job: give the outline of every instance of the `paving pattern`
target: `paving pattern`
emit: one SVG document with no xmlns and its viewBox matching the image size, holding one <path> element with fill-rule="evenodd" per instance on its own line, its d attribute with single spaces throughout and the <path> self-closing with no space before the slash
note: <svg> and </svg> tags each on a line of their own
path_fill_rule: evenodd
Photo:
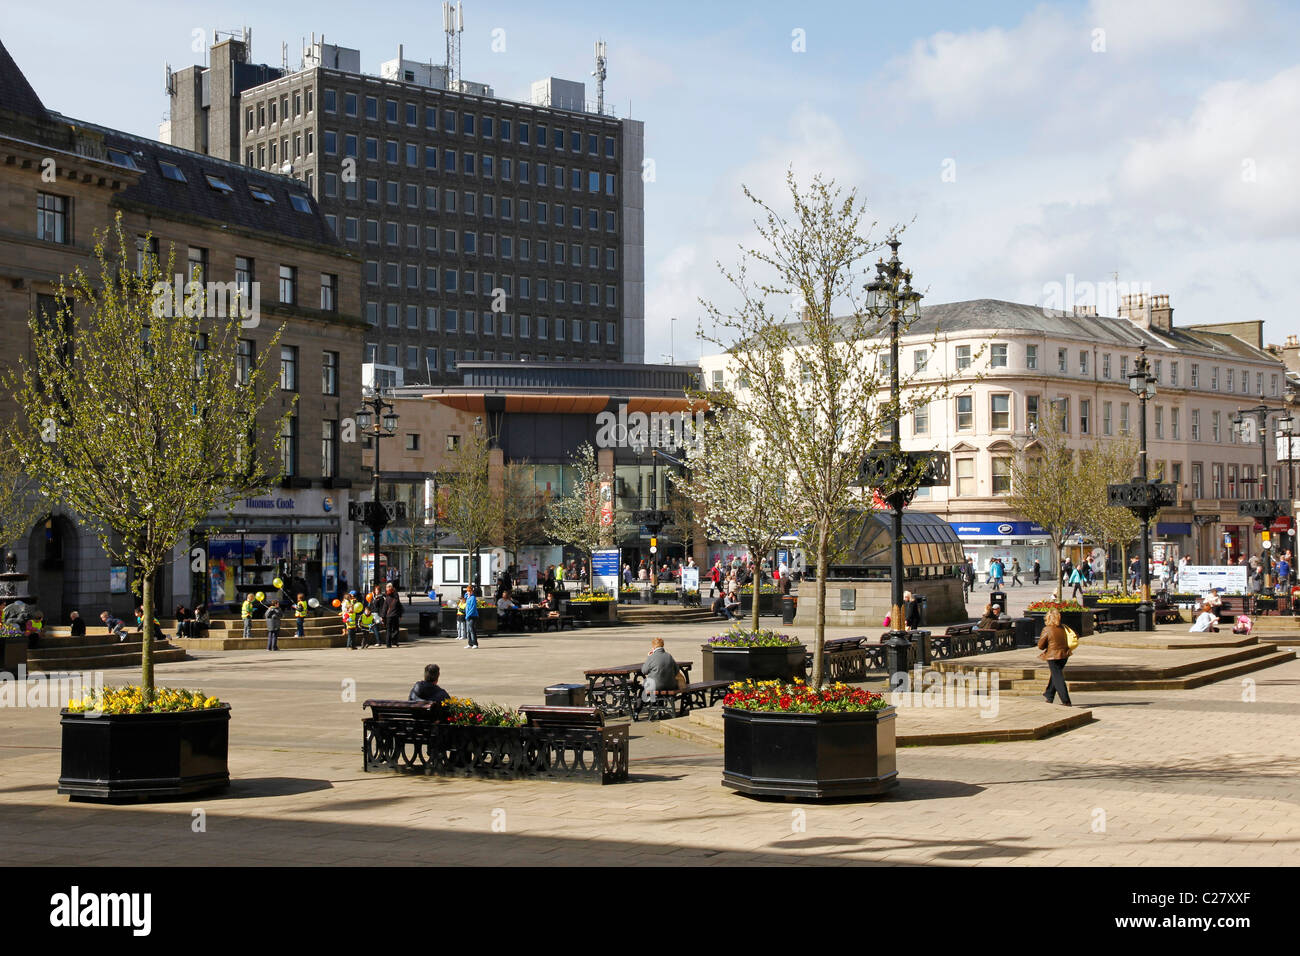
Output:
<svg viewBox="0 0 1300 956">
<path fill-rule="evenodd" d="M 369 697 L 403 697 L 427 662 L 442 664 L 444 685 L 455 694 L 512 704 L 538 701 L 546 683 L 580 680 L 582 668 L 622 663 L 645 654 L 650 638 L 661 632 L 677 659 L 700 661 L 698 643 L 714 629 L 696 625 L 668 628 L 615 628 L 483 639 L 483 650 L 467 652 L 456 640 L 431 639 L 393 649 L 202 653 L 195 660 L 159 666 L 159 683 L 200 688 L 233 703 L 230 764 L 235 783 L 226 794 L 155 804 L 107 807 L 70 801 L 54 792 L 60 764 L 57 710 L 0 707 L 0 833 L 9 863 L 316 864 L 787 864 L 1279 865 L 1296 860 L 1300 844 L 1300 662 L 1292 661 L 1241 678 L 1183 691 L 1075 694 L 1096 720 L 1086 726 L 1040 740 L 900 749 L 900 788 L 875 802 L 814 805 L 748 799 L 720 787 L 722 754 L 715 748 L 633 724 L 631 782 L 607 787 L 553 782 L 513 783 L 363 773 L 360 755 L 360 702 Z M 131 680 L 133 671 L 110 672 L 110 682 Z"/>
</svg>

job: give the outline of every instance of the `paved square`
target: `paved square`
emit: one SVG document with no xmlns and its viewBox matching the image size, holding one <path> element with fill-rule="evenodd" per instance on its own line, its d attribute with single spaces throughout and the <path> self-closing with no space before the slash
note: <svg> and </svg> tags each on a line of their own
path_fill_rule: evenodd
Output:
<svg viewBox="0 0 1300 956">
<path fill-rule="evenodd" d="M 705 624 L 485 637 L 477 652 L 450 638 L 425 639 L 393 649 L 199 653 L 194 660 L 159 666 L 158 683 L 202 689 L 232 703 L 230 792 L 183 801 L 125 806 L 74 803 L 54 792 L 59 770 L 59 719 L 54 709 L 0 708 L 0 831 L 10 863 L 247 865 L 252 864 L 758 863 L 1279 865 L 1294 861 L 1300 842 L 1300 663 L 1294 661 L 1240 678 L 1185 691 L 1080 693 L 1074 701 L 1091 709 L 1096 722 L 1045 740 L 900 749 L 898 791 L 875 802 L 822 805 L 754 801 L 721 787 L 722 750 L 634 723 L 630 782 L 606 787 L 555 782 L 494 782 L 361 772 L 361 700 L 404 697 L 426 663 L 438 662 L 450 692 L 513 705 L 539 701 L 548 683 L 580 680 L 583 668 L 637 660 L 660 633 L 677 659 L 700 662 L 699 642 L 717 629 Z M 129 683 L 139 675 L 128 669 L 107 672 L 109 683 Z M 1072 664 L 1086 664 L 1086 648 Z"/>
</svg>

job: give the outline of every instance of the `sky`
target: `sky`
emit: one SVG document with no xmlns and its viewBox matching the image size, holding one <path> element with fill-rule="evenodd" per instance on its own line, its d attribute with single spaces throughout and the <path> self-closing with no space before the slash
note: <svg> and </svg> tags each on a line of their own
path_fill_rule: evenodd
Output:
<svg viewBox="0 0 1300 956">
<path fill-rule="evenodd" d="M 739 299 L 718 268 L 737 264 L 740 247 L 754 245 L 754 211 L 741 186 L 785 209 L 787 169 L 802 183 L 818 172 L 865 199 L 876 240 L 896 224 L 906 226 L 901 254 L 930 303 L 991 297 L 1047 305 L 1134 290 L 1169 295 L 1176 325 L 1263 319 L 1269 343 L 1300 330 L 1300 5 L 1267 0 L 1095 0 L 1073 3 L 685 2 L 619 3 L 554 0 L 546 4 L 466 0 L 461 72 L 507 98 L 527 100 L 531 81 L 549 76 L 585 81 L 594 99 L 593 43 L 607 41 L 607 103 L 646 124 L 646 361 L 689 360 L 718 349 L 699 340 L 706 300 L 729 312 Z M 153 137 L 167 112 L 162 69 L 202 63 L 214 30 L 253 29 L 253 61 L 280 65 L 282 41 L 296 69 L 305 36 L 361 49 L 363 71 L 373 73 L 404 44 L 407 58 L 444 60 L 440 3 L 391 0 L 379 7 L 319 0 L 312 8 L 236 2 L 106 4 L 68 0 L 54 9 L 37 4 L 9 5 L 0 36 L 47 106 L 69 115 Z"/>
</svg>

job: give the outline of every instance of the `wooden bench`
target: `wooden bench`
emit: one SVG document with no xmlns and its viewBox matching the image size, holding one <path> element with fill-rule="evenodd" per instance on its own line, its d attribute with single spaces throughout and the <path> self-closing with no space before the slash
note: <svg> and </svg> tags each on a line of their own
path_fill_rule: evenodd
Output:
<svg viewBox="0 0 1300 956">
<path fill-rule="evenodd" d="M 575 629 L 575 616 L 571 614 L 562 614 L 558 612 L 551 612 L 539 619 L 542 631 L 548 631 L 554 629 L 558 632 L 563 630 L 566 625 L 572 630 Z"/>
<path fill-rule="evenodd" d="M 702 681 L 688 684 L 680 693 L 688 699 L 689 709 L 706 709 L 715 705 L 725 697 L 732 681 L 722 680 Z"/>
<path fill-rule="evenodd" d="M 528 723 L 521 727 L 458 726 L 446 722 L 443 703 L 384 700 L 367 700 L 364 705 L 372 715 L 363 719 L 363 769 L 447 776 L 469 776 L 499 779 L 565 779 L 606 784 L 628 779 L 628 729 L 625 723 L 608 727 L 599 708 L 528 705 L 520 708 Z"/>
<path fill-rule="evenodd" d="M 978 621 L 972 621 L 967 623 L 947 626 L 944 636 L 949 637 L 967 635 L 972 633 L 977 627 Z"/>
</svg>

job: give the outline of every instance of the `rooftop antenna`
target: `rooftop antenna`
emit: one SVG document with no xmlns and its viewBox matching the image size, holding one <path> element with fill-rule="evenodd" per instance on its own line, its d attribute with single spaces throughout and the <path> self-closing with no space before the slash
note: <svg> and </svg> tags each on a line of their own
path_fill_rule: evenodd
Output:
<svg viewBox="0 0 1300 956">
<path fill-rule="evenodd" d="M 446 37 L 446 66 L 447 88 L 456 91 L 460 90 L 461 35 L 464 29 L 463 4 L 459 2 L 454 3 L 444 0 L 443 7 L 443 20 Z"/>
<path fill-rule="evenodd" d="M 596 87 L 597 93 L 596 110 L 597 114 L 604 114 L 604 82 L 606 78 L 606 43 L 602 40 L 598 40 L 595 45 L 595 56 L 596 68 L 592 75 L 596 78 Z"/>
<path fill-rule="evenodd" d="M 287 42 L 282 41 L 282 68 L 284 72 L 288 73 L 288 53 Z"/>
</svg>

